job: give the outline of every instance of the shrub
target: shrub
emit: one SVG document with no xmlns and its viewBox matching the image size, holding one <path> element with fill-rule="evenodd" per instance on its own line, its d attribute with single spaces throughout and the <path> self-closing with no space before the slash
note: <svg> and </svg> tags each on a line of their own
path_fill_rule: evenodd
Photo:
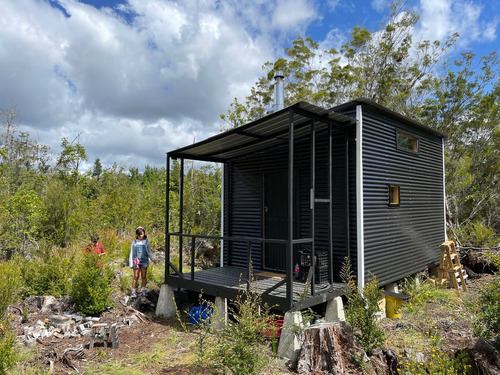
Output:
<svg viewBox="0 0 500 375">
<path fill-rule="evenodd" d="M 71 291 L 71 297 L 74 302 L 77 309 L 84 315 L 94 315 L 102 312 L 112 305 L 111 296 L 112 289 L 111 284 L 113 277 L 113 273 L 111 269 L 105 265 L 101 267 L 98 266 L 102 263 L 102 257 L 93 253 L 86 253 L 82 258 L 81 264 L 74 278 L 73 285 Z"/>
<path fill-rule="evenodd" d="M 344 290 L 348 301 L 345 309 L 346 319 L 348 323 L 352 326 L 354 333 L 364 350 L 370 355 L 374 349 L 382 344 L 385 339 L 384 333 L 377 325 L 379 309 L 377 304 L 383 296 L 381 289 L 379 288 L 377 278 L 373 274 L 370 281 L 366 284 L 362 290 L 358 287 L 352 273 L 351 268 L 350 260 L 346 257 L 341 270 L 341 277 L 344 284 Z"/>
<path fill-rule="evenodd" d="M 23 295 L 52 295 L 56 297 L 60 297 L 68 294 L 71 288 L 72 277 L 75 270 L 75 252 L 67 249 L 53 247 L 53 249 L 48 249 L 42 250 L 42 254 L 31 259 L 18 259 L 20 265 L 22 278 L 24 286 Z"/>
<path fill-rule="evenodd" d="M 460 237 L 469 239 L 475 246 L 482 247 L 486 247 L 495 246 L 498 242 L 498 236 L 496 236 L 495 230 L 487 225 L 481 221 L 467 223 L 462 229 L 458 231 L 458 236 Z"/>
<path fill-rule="evenodd" d="M 21 283 L 21 275 L 19 266 L 16 262 L 12 261 L 2 262 L 0 264 L 0 320 L 5 318 L 6 311 L 8 306 L 14 303 L 18 300 Z"/>
<path fill-rule="evenodd" d="M 11 329 L 10 324 L 7 320 L 0 320 L 0 374 L 7 374 L 7 370 L 9 370 L 16 363 L 18 355 L 17 356 L 16 341 L 16 337 L 14 333 Z"/>
<path fill-rule="evenodd" d="M 159 289 L 162 283 L 163 284 L 165 280 L 165 268 L 164 264 L 160 264 L 156 265 L 154 263 L 150 263 L 147 274 L 148 286 L 151 289 L 156 289 L 152 286 L 154 286 Z"/>
<path fill-rule="evenodd" d="M 265 339 L 260 333 L 265 330 L 272 329 L 271 324 L 272 318 L 269 307 L 261 305 L 261 298 L 260 294 L 242 290 L 234 302 L 228 309 L 232 319 L 228 321 L 224 330 L 215 332 L 211 324 L 199 324 L 198 331 L 197 349 L 198 365 L 208 367 L 212 373 L 251 374 L 258 374 L 268 363 L 270 357 L 267 353 L 268 347 L 264 345 Z M 210 321 L 216 321 L 219 314 L 215 309 Z M 213 304 L 204 301 L 210 308 L 214 308 Z"/>
<path fill-rule="evenodd" d="M 475 332 L 480 336 L 491 339 L 496 339 L 496 345 L 500 350 L 500 275 L 495 275 L 493 280 L 479 290 L 479 295 L 477 319 L 475 323 Z"/>
<path fill-rule="evenodd" d="M 128 241 L 130 242 L 122 242 L 120 245 L 119 250 L 120 258 L 123 259 L 123 263 L 127 266 L 129 266 L 129 257 L 131 248 L 131 244 L 132 240 Z"/>
<path fill-rule="evenodd" d="M 268 349 L 263 346 L 264 338 L 259 334 L 266 327 L 266 323 L 269 319 L 269 309 L 265 307 L 261 307 L 261 294 L 244 291 L 236 299 L 233 307 L 229 309 L 234 320 L 228 323 L 226 329 L 218 337 L 215 354 L 221 358 L 222 366 L 235 374 L 257 374 L 267 363 L 268 358 L 263 352 Z"/>
<path fill-rule="evenodd" d="M 497 272 L 500 272 L 500 253 L 494 253 L 493 251 L 489 250 L 488 249 L 485 253 L 487 260 L 491 263 L 492 263 Z"/>
<path fill-rule="evenodd" d="M 21 283 L 20 269 L 17 263 L 13 261 L 0 263 L 0 374 L 6 374 L 9 369 L 14 365 L 17 360 L 16 339 L 14 332 L 12 332 L 11 327 L 6 315 L 7 307 L 11 304 L 17 301 L 18 296 Z"/>
<path fill-rule="evenodd" d="M 102 230 L 97 232 L 100 237 L 100 241 L 103 245 L 108 259 L 117 257 L 115 256 L 118 251 L 118 257 L 120 257 L 119 251 L 116 250 L 119 248 L 119 239 L 116 230 Z"/>
</svg>

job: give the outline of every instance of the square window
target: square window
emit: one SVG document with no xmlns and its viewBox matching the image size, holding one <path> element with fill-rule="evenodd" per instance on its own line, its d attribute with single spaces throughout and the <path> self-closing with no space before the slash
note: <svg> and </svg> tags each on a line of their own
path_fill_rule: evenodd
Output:
<svg viewBox="0 0 500 375">
<path fill-rule="evenodd" d="M 399 185 L 389 185 L 389 195 L 388 193 L 389 201 L 389 206 L 399 206 L 400 202 L 400 189 Z"/>
<path fill-rule="evenodd" d="M 400 131 L 397 131 L 397 148 L 405 150 L 414 152 L 418 152 L 419 150 L 419 145 L 418 138 Z"/>
</svg>

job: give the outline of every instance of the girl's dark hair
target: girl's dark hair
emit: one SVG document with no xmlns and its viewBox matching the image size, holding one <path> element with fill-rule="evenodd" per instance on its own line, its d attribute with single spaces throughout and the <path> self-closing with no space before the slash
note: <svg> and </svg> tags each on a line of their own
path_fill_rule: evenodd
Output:
<svg viewBox="0 0 500 375">
<path fill-rule="evenodd" d="M 143 233 L 144 235 L 143 239 L 146 239 L 147 237 L 146 233 L 144 228 L 139 226 L 139 227 L 136 228 L 136 239 L 138 239 L 140 234 Z"/>
</svg>

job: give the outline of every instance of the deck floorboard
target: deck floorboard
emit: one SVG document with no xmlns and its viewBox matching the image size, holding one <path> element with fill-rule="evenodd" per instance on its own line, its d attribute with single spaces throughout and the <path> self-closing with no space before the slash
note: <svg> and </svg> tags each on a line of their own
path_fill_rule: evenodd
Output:
<svg viewBox="0 0 500 375">
<path fill-rule="evenodd" d="M 196 282 L 240 290 L 246 289 L 247 285 L 248 275 L 247 269 L 236 267 L 218 267 L 194 272 L 194 281 Z M 284 280 L 285 275 L 264 271 L 255 271 L 251 276 L 251 286 L 252 290 L 262 294 Z M 293 281 L 293 300 L 298 301 L 304 297 L 306 283 L 301 281 Z M 331 284 L 326 283 L 315 285 L 315 291 L 318 292 L 332 288 L 340 292 L 343 284 L 337 283 Z M 281 298 L 286 298 L 286 282 L 269 293 L 269 295 Z M 184 278 L 191 279 L 191 273 L 183 273 Z"/>
</svg>

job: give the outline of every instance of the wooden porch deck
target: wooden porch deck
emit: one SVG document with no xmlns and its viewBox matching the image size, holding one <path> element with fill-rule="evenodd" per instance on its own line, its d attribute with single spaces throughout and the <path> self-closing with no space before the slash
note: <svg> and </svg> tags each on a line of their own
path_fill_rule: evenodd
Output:
<svg viewBox="0 0 500 375">
<path fill-rule="evenodd" d="M 192 280 L 190 272 L 183 274 L 184 278 L 181 278 L 177 275 L 169 275 L 166 283 L 190 290 L 207 292 L 209 294 L 219 295 L 224 297 L 231 298 L 239 292 L 247 289 L 248 271 L 244 268 L 228 266 L 215 268 L 194 272 Z M 285 275 L 276 273 L 259 270 L 254 270 L 251 276 L 250 285 L 251 291 L 260 293 L 264 302 L 269 301 L 273 306 L 278 300 L 287 301 Z M 311 287 L 306 292 L 306 283 L 301 281 L 293 280 L 293 303 L 299 303 L 304 307 L 309 307 L 322 302 L 326 301 L 343 294 L 341 283 L 335 283 L 331 285 L 329 283 L 315 284 L 315 295 L 311 295 Z M 229 289 L 232 291 L 231 296 L 225 295 L 223 291 Z"/>
</svg>

